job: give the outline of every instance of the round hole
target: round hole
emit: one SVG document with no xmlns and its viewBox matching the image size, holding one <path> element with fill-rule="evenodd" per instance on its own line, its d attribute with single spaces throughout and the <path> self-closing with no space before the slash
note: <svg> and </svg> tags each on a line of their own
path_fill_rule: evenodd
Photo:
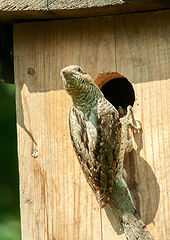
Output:
<svg viewBox="0 0 170 240">
<path fill-rule="evenodd" d="M 121 105 L 126 115 L 126 110 L 128 105 L 129 105 L 133 106 L 135 99 L 135 93 L 132 85 L 128 80 L 128 79 L 121 75 L 117 73 L 105 73 L 98 75 L 98 76 L 95 81 L 103 93 L 106 99 L 118 110 L 120 110 L 119 108 Z"/>
</svg>

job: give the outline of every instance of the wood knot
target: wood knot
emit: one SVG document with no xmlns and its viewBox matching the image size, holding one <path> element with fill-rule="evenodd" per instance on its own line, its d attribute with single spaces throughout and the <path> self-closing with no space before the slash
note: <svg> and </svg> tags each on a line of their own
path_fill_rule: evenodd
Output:
<svg viewBox="0 0 170 240">
<path fill-rule="evenodd" d="M 33 75 L 35 72 L 35 70 L 31 67 L 29 67 L 27 72 L 29 75 Z"/>
</svg>

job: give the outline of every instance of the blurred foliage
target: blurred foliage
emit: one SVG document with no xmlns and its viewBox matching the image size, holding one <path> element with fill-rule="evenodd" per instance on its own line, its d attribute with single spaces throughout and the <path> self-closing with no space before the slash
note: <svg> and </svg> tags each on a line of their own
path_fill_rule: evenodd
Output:
<svg viewBox="0 0 170 240">
<path fill-rule="evenodd" d="M 13 64 L 13 25 L 10 23 L 4 22 L 0 22 L 0 81 L 4 81 L 9 83 L 13 83 L 14 82 L 14 78 L 13 69 L 14 69 Z"/>
<path fill-rule="evenodd" d="M 19 194 L 18 171 L 17 152 L 16 129 L 15 94 L 15 86 L 11 84 L 8 84 L 0 82 L 0 197 L 0 240 L 20 240 L 20 225 L 19 202 Z"/>
</svg>

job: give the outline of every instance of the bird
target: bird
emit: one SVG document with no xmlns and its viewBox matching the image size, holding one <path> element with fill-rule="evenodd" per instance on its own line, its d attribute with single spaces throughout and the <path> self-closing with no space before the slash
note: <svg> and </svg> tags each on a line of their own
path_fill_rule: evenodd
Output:
<svg viewBox="0 0 170 240">
<path fill-rule="evenodd" d="M 129 137 L 129 127 L 133 130 L 141 130 L 141 125 L 139 120 L 135 126 L 130 120 L 133 115 L 132 106 L 127 106 L 127 112 L 122 106 L 118 106 L 118 110 L 107 100 L 90 75 L 83 71 L 82 67 L 75 65 L 71 65 L 62 69 L 60 74 L 65 88 L 68 94 L 71 95 L 73 102 L 70 112 L 69 121 L 71 139 L 82 170 L 88 183 L 92 189 L 101 208 L 103 208 L 107 211 L 108 206 L 110 211 L 118 217 L 125 233 L 126 239 L 146 239 L 150 240 L 153 239 L 150 233 L 147 229 L 136 210 L 132 197 L 126 182 L 126 173 L 123 166 L 125 152 L 132 150 L 133 146 L 131 139 Z M 121 119 L 121 113 L 123 113 L 123 117 Z"/>
<path fill-rule="evenodd" d="M 61 77 L 65 88 L 68 94 L 71 95 L 73 102 L 73 106 L 71 107 L 69 119 L 70 133 L 73 145 L 83 172 L 101 207 L 103 207 L 109 202 L 112 191 L 112 189 L 116 176 L 121 169 L 122 162 L 120 165 L 121 145 L 121 123 L 119 118 L 119 114 L 115 107 L 107 100 L 90 75 L 83 71 L 82 67 L 75 65 L 71 65 L 61 70 Z"/>
</svg>

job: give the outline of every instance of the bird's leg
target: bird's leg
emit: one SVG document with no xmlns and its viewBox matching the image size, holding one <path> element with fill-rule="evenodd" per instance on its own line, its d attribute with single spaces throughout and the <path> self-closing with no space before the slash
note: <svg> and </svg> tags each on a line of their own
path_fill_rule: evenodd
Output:
<svg viewBox="0 0 170 240">
<path fill-rule="evenodd" d="M 130 118 L 131 116 L 134 121 L 133 109 L 132 111 L 132 106 L 129 105 L 127 108 L 127 112 L 125 121 L 125 125 L 128 127 L 129 127 L 133 130 L 141 130 L 141 123 L 138 121 L 136 121 L 137 123 L 136 127 L 130 120 Z"/>
<path fill-rule="evenodd" d="M 130 138 L 129 129 L 130 127 L 133 131 L 137 131 L 141 130 L 141 125 L 139 121 L 135 121 L 137 122 L 137 125 L 135 126 L 130 119 L 131 117 L 133 121 L 134 120 L 133 109 L 132 111 L 132 106 L 129 105 L 127 108 L 127 112 L 124 123 L 124 126 L 126 130 L 126 139 L 127 137 L 126 146 L 126 151 L 128 152 L 132 151 L 133 147 L 133 144 L 131 139 Z"/>
<path fill-rule="evenodd" d="M 123 166 L 124 162 L 124 158 L 125 152 L 131 152 L 133 148 L 133 143 L 130 137 L 129 128 L 131 128 L 134 132 L 134 130 L 136 131 L 141 129 L 141 125 L 138 121 L 138 125 L 136 127 L 132 122 L 134 118 L 132 108 L 133 107 L 129 106 L 127 108 L 127 113 L 120 105 L 119 107 L 119 115 L 121 111 L 123 114 L 124 112 L 124 117 L 120 118 L 120 120 L 122 124 L 121 140 L 119 158 L 119 164 L 118 171 L 119 175 L 122 175 L 125 180 L 127 179 L 127 175 L 125 170 Z M 132 117 L 132 121 L 131 119 Z"/>
</svg>

